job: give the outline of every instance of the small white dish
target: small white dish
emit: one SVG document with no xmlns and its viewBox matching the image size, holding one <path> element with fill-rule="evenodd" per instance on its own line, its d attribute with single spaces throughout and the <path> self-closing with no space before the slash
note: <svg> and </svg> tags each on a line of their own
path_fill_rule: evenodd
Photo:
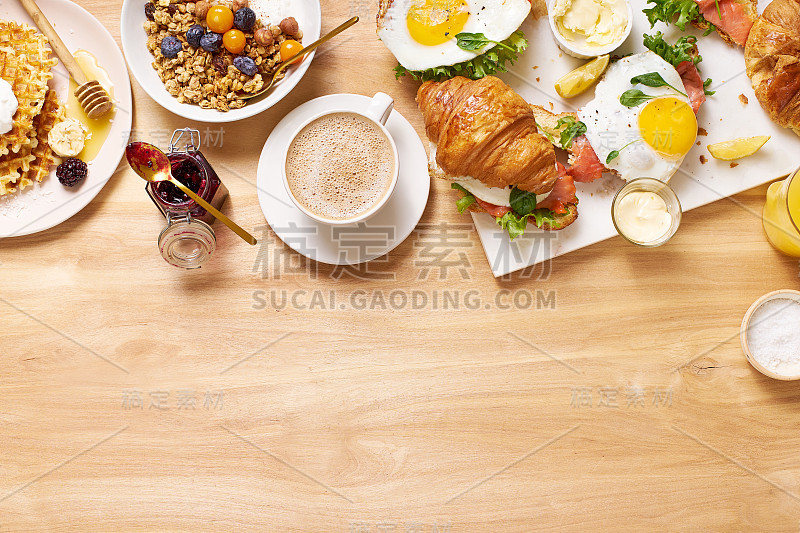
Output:
<svg viewBox="0 0 800 533">
<path fill-rule="evenodd" d="M 288 67 L 286 76 L 274 85 L 268 94 L 249 101 L 244 107 L 224 112 L 213 109 L 204 109 L 195 104 L 179 103 L 176 98 L 168 93 L 152 64 L 154 60 L 146 45 L 147 35 L 143 27 L 146 19 L 144 12 L 144 0 L 125 0 L 122 8 L 120 24 L 122 45 L 131 73 L 149 96 L 164 108 L 186 119 L 210 123 L 232 122 L 251 117 L 268 109 L 285 97 L 299 82 L 312 62 L 315 52 L 308 53 L 299 64 Z M 303 34 L 303 44 L 309 44 L 319 39 L 321 27 L 321 10 L 319 0 L 292 0 L 291 9 L 286 16 L 292 16 L 296 19 Z"/>
<path fill-rule="evenodd" d="M 561 50 L 573 57 L 580 59 L 590 59 L 612 53 L 622 45 L 627 39 L 630 36 L 633 24 L 633 10 L 629 0 L 625 1 L 627 9 L 627 24 L 621 37 L 613 43 L 605 47 L 588 49 L 579 47 L 567 41 L 557 28 L 554 18 L 554 11 L 553 6 L 556 0 L 550 0 L 548 7 L 548 17 L 549 25 L 556 43 Z"/>
<path fill-rule="evenodd" d="M 755 312 L 763 305 L 768 302 L 775 300 L 792 300 L 800 303 L 800 291 L 786 289 L 784 290 L 777 290 L 766 294 L 761 297 L 752 304 L 745 314 L 740 329 L 740 340 L 742 349 L 748 361 L 756 370 L 769 377 L 777 380 L 788 381 L 800 380 L 800 375 L 791 376 L 780 374 L 770 370 L 760 363 L 753 355 L 750 349 L 748 338 L 748 334 L 751 327 L 751 319 Z"/>
<path fill-rule="evenodd" d="M 290 199 L 283 184 L 281 156 L 297 127 L 314 115 L 332 109 L 363 110 L 370 104 L 371 97 L 352 94 L 335 94 L 317 98 L 297 107 L 276 125 L 265 144 L 260 157 L 257 174 L 258 197 L 264 215 L 274 232 L 290 247 L 302 255 L 319 262 L 337 265 L 354 265 L 381 257 L 395 248 L 409 236 L 421 218 L 428 200 L 430 185 L 427 156 L 423 145 L 413 126 L 395 109 L 385 124 L 396 145 L 400 162 L 397 183 L 391 196 L 384 206 L 367 221 L 341 226 L 333 226 L 315 221 L 299 210 Z"/>
<path fill-rule="evenodd" d="M 41 182 L 16 193 L 0 197 L 0 238 L 28 235 L 49 229 L 67 220 L 80 211 L 94 199 L 115 172 L 123 155 L 131 131 L 133 107 L 130 80 L 123 56 L 114 39 L 102 24 L 87 11 L 69 0 L 38 0 L 38 4 L 70 51 L 86 50 L 96 57 L 98 63 L 108 74 L 113 84 L 114 99 L 116 111 L 108 137 L 95 159 L 88 163 L 88 174 L 85 181 L 73 188 L 64 187 L 57 181 L 54 167 L 49 176 Z M 19 2 L 3 2 L 0 6 L 0 18 L 36 26 Z M 60 61 L 52 70 L 53 78 L 49 84 L 57 93 L 61 101 L 66 104 L 70 77 Z"/>
</svg>

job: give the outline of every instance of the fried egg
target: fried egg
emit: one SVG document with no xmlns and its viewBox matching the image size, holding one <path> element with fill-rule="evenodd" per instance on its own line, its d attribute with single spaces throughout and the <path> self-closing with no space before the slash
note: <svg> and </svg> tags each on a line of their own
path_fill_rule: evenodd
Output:
<svg viewBox="0 0 800 533">
<path fill-rule="evenodd" d="M 494 41 L 503 41 L 519 28 L 532 8 L 529 0 L 382 0 L 378 16 L 378 36 L 395 56 L 402 66 L 409 70 L 419 71 L 439 66 L 448 66 L 470 60 L 494 46 L 490 44 L 482 49 L 473 51 L 463 50 L 457 46 L 455 36 L 461 32 L 482 33 L 487 38 Z"/>
<path fill-rule="evenodd" d="M 587 127 L 586 137 L 600 160 L 627 181 L 641 177 L 649 177 L 665 182 L 677 171 L 686 155 L 695 143 L 697 132 L 697 121 L 687 96 L 680 76 L 673 66 L 651 51 L 622 58 L 610 66 L 596 87 L 594 99 L 578 111 L 579 118 Z M 660 74 L 664 81 L 676 89 L 665 86 L 653 87 L 630 83 L 633 77 L 654 72 Z M 653 97 L 632 107 L 627 107 L 620 102 L 621 95 L 632 88 Z M 618 156 L 606 162 L 612 152 L 619 152 Z"/>
</svg>

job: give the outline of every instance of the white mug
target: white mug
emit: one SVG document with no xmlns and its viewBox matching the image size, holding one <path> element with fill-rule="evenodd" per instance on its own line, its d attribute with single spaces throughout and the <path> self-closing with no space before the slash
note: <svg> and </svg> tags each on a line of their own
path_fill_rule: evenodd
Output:
<svg viewBox="0 0 800 533">
<path fill-rule="evenodd" d="M 288 195 L 297 208 L 309 217 L 318 222 L 331 225 L 343 225 L 356 223 L 367 219 L 379 211 L 385 204 L 392 194 L 396 185 L 399 173 L 399 158 L 396 145 L 385 125 L 393 109 L 394 102 L 391 96 L 381 92 L 377 92 L 365 110 L 334 108 L 314 115 L 295 129 L 286 145 L 281 162 L 282 180 Z M 345 219 L 328 219 L 309 210 L 295 197 L 288 182 L 286 167 L 289 150 L 298 134 L 308 125 L 321 118 L 335 113 L 351 113 L 359 115 L 379 128 L 389 142 L 394 160 L 394 171 L 391 183 L 382 198 L 366 211 L 353 218 Z"/>
</svg>

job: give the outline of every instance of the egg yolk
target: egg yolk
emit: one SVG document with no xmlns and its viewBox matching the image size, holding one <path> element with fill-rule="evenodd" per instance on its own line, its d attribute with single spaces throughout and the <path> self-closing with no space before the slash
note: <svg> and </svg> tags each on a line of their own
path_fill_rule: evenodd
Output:
<svg viewBox="0 0 800 533">
<path fill-rule="evenodd" d="M 698 128 L 696 118 L 692 108 L 685 102 L 674 97 L 664 97 L 655 99 L 646 104 L 640 113 L 638 122 L 641 135 L 644 141 L 658 153 L 671 158 L 685 157 L 695 142 Z"/>
<path fill-rule="evenodd" d="M 407 26 L 411 36 L 418 43 L 429 46 L 433 46 L 442 44 L 453 38 L 463 30 L 469 16 L 467 5 L 464 0 L 416 0 L 409 9 L 407 15 Z"/>
</svg>

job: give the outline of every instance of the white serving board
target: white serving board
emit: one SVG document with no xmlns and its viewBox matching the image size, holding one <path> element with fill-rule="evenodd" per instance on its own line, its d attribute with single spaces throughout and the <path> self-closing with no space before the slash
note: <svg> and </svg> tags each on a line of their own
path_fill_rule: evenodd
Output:
<svg viewBox="0 0 800 533">
<path fill-rule="evenodd" d="M 669 181 L 686 211 L 754 187 L 788 174 L 800 164 L 800 137 L 774 124 L 756 99 L 745 70 L 742 48 L 726 45 L 715 32 L 707 36 L 687 27 L 687 32 L 698 36 L 698 47 L 703 60 L 698 66 L 703 79 L 711 76 L 716 94 L 707 98 L 698 115 L 698 124 L 708 132 L 708 136 L 698 136 L 701 146 L 695 145 L 686 157 L 681 168 Z M 590 184 L 577 183 L 579 219 L 562 231 L 544 232 L 534 227 L 512 242 L 491 217 L 484 213 L 473 213 L 473 219 L 494 275 L 498 277 L 618 235 L 611 220 L 611 203 L 615 192 L 624 182 L 608 175 Z M 593 89 L 573 99 L 562 100 L 553 89 L 555 81 L 584 62 L 562 52 L 555 43 L 546 16 L 534 21 L 530 16 L 521 28 L 529 40 L 528 48 L 511 70 L 499 76 L 530 102 L 547 107 L 551 101 L 556 112 L 575 111 L 593 98 Z M 739 165 L 733 169 L 728 162 L 713 160 L 707 150 L 706 145 L 733 138 L 752 135 L 772 135 L 770 141 L 755 155 L 738 161 Z M 658 24 L 652 30 L 642 10 L 646 5 L 645 0 L 631 0 L 634 18 L 631 36 L 615 54 L 639 53 L 646 50 L 642 43 L 642 35 L 662 31 L 667 41 L 673 44 L 683 33 L 673 26 Z M 738 98 L 743 93 L 750 102 L 745 106 Z M 678 231 L 693 231 L 685 222 Z M 700 155 L 709 160 L 701 165 Z M 753 216 L 743 211 L 741 216 Z"/>
</svg>

